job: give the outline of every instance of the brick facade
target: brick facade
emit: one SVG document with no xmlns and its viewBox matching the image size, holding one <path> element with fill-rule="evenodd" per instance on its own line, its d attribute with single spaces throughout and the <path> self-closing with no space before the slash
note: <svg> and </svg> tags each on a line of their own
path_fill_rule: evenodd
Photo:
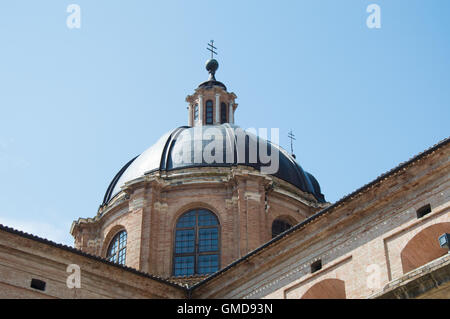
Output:
<svg viewBox="0 0 450 319">
<path fill-rule="evenodd" d="M 247 167 L 223 168 L 206 168 L 185 169 L 167 173 L 160 177 L 159 172 L 147 176 L 142 180 L 124 188 L 123 193 L 116 196 L 110 205 L 102 208 L 94 219 L 81 219 L 73 224 L 71 232 L 75 239 L 75 244 L 78 249 L 105 257 L 110 241 L 119 230 L 125 229 L 128 233 L 126 265 L 147 272 L 165 277 L 172 276 L 172 268 L 175 224 L 180 216 L 192 209 L 199 208 L 208 209 L 217 216 L 220 224 L 220 251 L 221 267 L 225 266 L 271 239 L 272 222 L 277 218 L 289 219 L 294 225 L 309 216 L 325 205 L 317 202 L 312 196 L 297 189 L 285 182 L 270 176 L 261 174 L 255 170 Z"/>
</svg>

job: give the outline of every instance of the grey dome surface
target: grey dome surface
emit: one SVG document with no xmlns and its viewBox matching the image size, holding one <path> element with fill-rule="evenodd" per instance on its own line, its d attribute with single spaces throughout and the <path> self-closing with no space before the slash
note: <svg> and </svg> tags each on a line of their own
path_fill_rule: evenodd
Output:
<svg viewBox="0 0 450 319">
<path fill-rule="evenodd" d="M 295 186 L 303 191 L 311 194 L 320 202 L 325 202 L 324 196 L 321 192 L 319 184 L 313 175 L 303 170 L 293 157 L 276 144 L 267 141 L 251 133 L 246 132 L 244 148 L 230 146 L 236 141 L 238 130 L 243 131 L 240 127 L 228 124 L 209 125 L 198 128 L 188 127 L 179 127 L 163 135 L 156 143 L 141 154 L 128 162 L 116 175 L 110 184 L 104 197 L 102 205 L 106 205 L 114 196 L 120 192 L 121 188 L 125 183 L 155 171 L 171 171 L 184 168 L 195 167 L 227 167 L 239 165 L 249 166 L 259 170 L 267 166 L 267 161 L 260 160 L 259 151 L 256 158 L 252 160 L 249 156 L 249 145 L 257 145 L 266 143 L 279 152 L 279 164 L 278 171 L 270 175 L 275 176 Z M 211 143 L 212 139 L 201 138 L 206 131 L 211 129 L 223 136 L 222 143 L 223 148 L 217 155 L 224 159 L 217 162 L 205 161 L 202 155 L 207 145 Z M 189 161 L 180 161 L 184 151 Z M 267 155 L 270 156 L 270 148 L 269 146 Z M 246 154 L 241 154 L 243 150 Z"/>
</svg>

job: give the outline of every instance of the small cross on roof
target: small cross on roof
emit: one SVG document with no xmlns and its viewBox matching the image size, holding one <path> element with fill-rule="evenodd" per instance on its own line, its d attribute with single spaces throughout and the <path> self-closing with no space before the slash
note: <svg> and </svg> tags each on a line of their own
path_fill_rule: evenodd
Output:
<svg viewBox="0 0 450 319">
<path fill-rule="evenodd" d="M 211 59 L 213 59 L 215 53 L 217 55 L 218 53 L 214 50 L 218 50 L 217 49 L 214 45 L 214 40 L 211 40 L 208 44 L 207 51 L 208 49 L 211 53 Z"/>
</svg>

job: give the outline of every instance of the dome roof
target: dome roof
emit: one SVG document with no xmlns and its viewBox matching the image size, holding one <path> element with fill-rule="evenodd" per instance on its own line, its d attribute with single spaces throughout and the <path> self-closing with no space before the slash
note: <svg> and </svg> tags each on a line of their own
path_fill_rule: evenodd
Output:
<svg viewBox="0 0 450 319">
<path fill-rule="evenodd" d="M 141 154 L 130 161 L 118 172 L 110 184 L 104 197 L 103 205 L 107 204 L 114 196 L 120 192 L 121 188 L 125 183 L 155 171 L 169 171 L 191 167 L 227 167 L 239 165 L 249 166 L 259 170 L 267 165 L 267 161 L 261 161 L 258 151 L 256 160 L 251 160 L 249 153 L 249 145 L 267 142 L 270 146 L 279 151 L 279 167 L 277 173 L 271 174 L 295 186 L 303 191 L 311 194 L 320 202 L 325 202 L 324 196 L 321 192 L 319 184 L 313 175 L 303 170 L 293 157 L 278 145 L 267 141 L 251 133 L 246 131 L 245 148 L 245 154 L 239 154 L 243 151 L 239 146 L 228 148 L 236 139 L 236 129 L 242 130 L 239 126 L 227 124 L 211 125 L 194 128 L 190 127 L 179 127 L 163 135 L 156 143 Z M 211 139 L 201 138 L 207 129 L 214 129 L 214 132 L 219 132 L 223 137 L 223 148 L 222 152 L 224 160 L 220 163 L 207 161 L 202 156 L 207 145 L 211 143 Z M 189 154 L 190 160 L 179 160 L 184 151 Z M 225 154 L 230 149 L 234 152 L 230 155 Z M 232 160 L 227 160 L 229 155 Z M 270 156 L 270 150 L 267 155 Z"/>
</svg>

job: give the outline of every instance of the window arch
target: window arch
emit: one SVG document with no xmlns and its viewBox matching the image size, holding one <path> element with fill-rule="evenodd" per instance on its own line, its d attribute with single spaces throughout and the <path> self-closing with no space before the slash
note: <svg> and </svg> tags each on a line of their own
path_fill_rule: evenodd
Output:
<svg viewBox="0 0 450 319">
<path fill-rule="evenodd" d="M 206 110 L 205 114 L 206 118 L 205 123 L 208 124 L 213 124 L 213 102 L 212 100 L 208 100 L 206 103 Z"/>
<path fill-rule="evenodd" d="M 173 272 L 174 276 L 204 275 L 216 272 L 219 268 L 219 223 L 217 217 L 211 212 L 205 209 L 195 209 L 183 214 L 178 220 L 176 224 L 174 245 Z"/>
<path fill-rule="evenodd" d="M 274 220 L 272 224 L 272 238 L 276 237 L 277 236 L 287 230 L 291 228 L 293 225 L 289 222 L 283 219 L 278 218 Z"/>
<path fill-rule="evenodd" d="M 127 232 L 124 230 L 116 234 L 110 243 L 107 252 L 106 259 L 109 261 L 123 265 L 125 265 L 126 256 L 126 252 Z"/>
<path fill-rule="evenodd" d="M 223 102 L 221 103 L 220 114 L 221 120 L 221 124 L 226 123 L 228 122 L 227 117 L 227 104 Z"/>
</svg>

